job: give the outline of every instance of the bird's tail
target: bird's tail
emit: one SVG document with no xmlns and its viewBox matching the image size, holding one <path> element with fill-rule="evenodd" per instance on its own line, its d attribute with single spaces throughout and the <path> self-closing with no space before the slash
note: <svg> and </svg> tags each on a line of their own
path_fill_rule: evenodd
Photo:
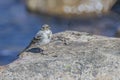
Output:
<svg viewBox="0 0 120 80">
<path fill-rule="evenodd" d="M 25 49 L 24 49 L 16 56 L 20 56 L 21 54 L 22 53 L 28 50 L 29 48 L 34 42 L 33 40 L 35 39 L 33 37 L 33 39 Z"/>
</svg>

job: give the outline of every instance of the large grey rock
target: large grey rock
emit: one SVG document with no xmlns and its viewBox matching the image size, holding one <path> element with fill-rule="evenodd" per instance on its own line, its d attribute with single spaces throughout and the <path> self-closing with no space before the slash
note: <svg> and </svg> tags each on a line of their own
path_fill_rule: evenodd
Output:
<svg viewBox="0 0 120 80">
<path fill-rule="evenodd" d="M 28 9 L 34 12 L 47 13 L 45 14 L 52 15 L 63 16 L 67 17 L 84 16 L 84 17 L 89 16 L 97 15 L 107 13 L 109 12 L 111 8 L 114 4 L 117 1 L 115 0 L 27 0 L 27 5 Z"/>
<path fill-rule="evenodd" d="M 88 34 L 89 33 L 70 31 L 65 31 L 67 32 L 58 33 L 54 35 L 53 40 L 50 44 L 43 46 L 39 47 L 43 49 L 44 49 L 43 53 L 35 50 L 36 46 L 31 47 L 31 49 L 26 52 L 23 52 L 21 58 L 6 66 L 5 68 L 4 66 L 0 68 L 0 80 L 120 80 L 120 39 L 116 38 L 112 38 L 94 35 Z"/>
</svg>

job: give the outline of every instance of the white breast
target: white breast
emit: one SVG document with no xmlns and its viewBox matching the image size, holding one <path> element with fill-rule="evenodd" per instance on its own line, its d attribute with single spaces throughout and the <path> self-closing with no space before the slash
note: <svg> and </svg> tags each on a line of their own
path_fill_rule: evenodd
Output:
<svg viewBox="0 0 120 80">
<path fill-rule="evenodd" d="M 50 42 L 52 36 L 52 32 L 49 30 L 45 30 L 47 31 L 41 31 L 40 30 L 39 35 L 41 35 L 41 40 L 40 38 L 39 44 L 42 45 L 46 44 Z"/>
</svg>

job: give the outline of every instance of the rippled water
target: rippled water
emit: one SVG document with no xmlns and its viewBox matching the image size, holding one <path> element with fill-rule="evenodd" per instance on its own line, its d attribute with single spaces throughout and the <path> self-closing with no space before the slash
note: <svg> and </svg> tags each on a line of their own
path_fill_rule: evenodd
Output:
<svg viewBox="0 0 120 80">
<path fill-rule="evenodd" d="M 118 17 L 118 15 L 114 15 L 114 16 L 110 14 L 111 15 L 99 17 L 94 19 L 70 19 L 72 20 L 58 18 L 54 17 L 47 16 L 43 15 L 39 16 L 32 14 L 28 13 L 26 9 L 24 4 L 24 0 L 0 0 L 0 65 L 4 65 L 9 63 L 16 59 L 17 58 L 16 56 L 20 51 L 26 47 L 32 38 L 41 27 L 41 25 L 45 24 L 46 23 L 50 25 L 51 25 L 53 33 L 59 32 L 67 30 L 85 31 L 86 32 L 102 35 L 109 36 L 115 36 L 115 33 L 120 26 L 120 20 Z"/>
</svg>

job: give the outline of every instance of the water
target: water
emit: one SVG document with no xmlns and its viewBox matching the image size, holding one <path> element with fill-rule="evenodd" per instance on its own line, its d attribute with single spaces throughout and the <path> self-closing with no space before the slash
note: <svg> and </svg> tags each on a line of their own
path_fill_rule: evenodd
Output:
<svg viewBox="0 0 120 80">
<path fill-rule="evenodd" d="M 115 36 L 115 33 L 120 26 L 120 21 L 117 17 L 119 16 L 117 15 L 111 16 L 111 14 L 107 16 L 104 16 L 93 19 L 65 19 L 54 17 L 47 16 L 43 15 L 40 16 L 33 14 L 28 13 L 26 9 L 24 4 L 24 0 L 0 0 L 0 65 L 5 65 L 17 59 L 16 55 L 26 47 L 29 43 L 38 30 L 42 27 L 40 26 L 44 24 L 49 24 L 52 28 L 53 33 L 61 32 L 67 30 L 83 31 L 91 33 L 96 34 L 107 36 Z"/>
</svg>

